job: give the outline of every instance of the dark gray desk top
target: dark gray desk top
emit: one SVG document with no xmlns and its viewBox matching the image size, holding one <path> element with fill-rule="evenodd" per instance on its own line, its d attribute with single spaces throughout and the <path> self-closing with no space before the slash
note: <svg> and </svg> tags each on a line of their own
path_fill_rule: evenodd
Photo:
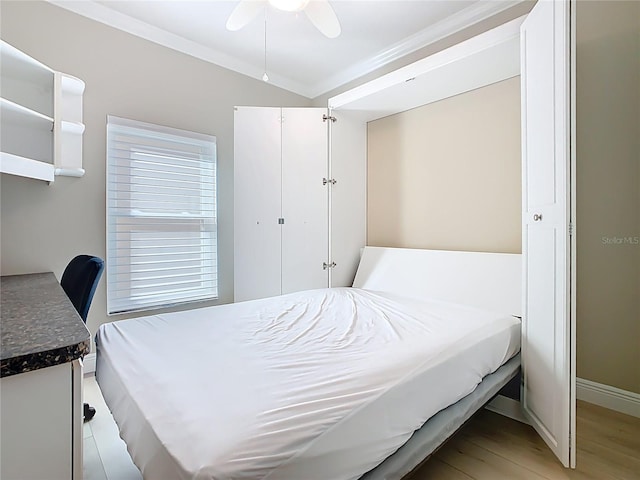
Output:
<svg viewBox="0 0 640 480">
<path fill-rule="evenodd" d="M 0 277 L 0 377 L 4 377 L 69 362 L 82 357 L 90 351 L 90 333 L 52 272 L 31 274 Z"/>
</svg>

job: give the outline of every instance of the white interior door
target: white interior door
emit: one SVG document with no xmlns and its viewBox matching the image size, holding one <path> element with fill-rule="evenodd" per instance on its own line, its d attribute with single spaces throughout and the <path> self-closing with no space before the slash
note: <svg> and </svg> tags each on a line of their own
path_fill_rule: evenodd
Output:
<svg viewBox="0 0 640 480">
<path fill-rule="evenodd" d="M 278 220 L 281 216 L 281 108 L 245 107 L 236 107 L 234 115 L 234 301 L 241 301 L 278 295 L 281 293 L 281 230 Z"/>
<path fill-rule="evenodd" d="M 322 116 L 327 114 L 326 108 L 282 108 L 282 219 L 282 294 L 309 289 L 328 287 L 328 269 L 323 269 L 323 263 L 328 262 L 328 186 L 323 185 L 323 178 L 328 178 L 328 127 Z"/>
<path fill-rule="evenodd" d="M 361 250 L 366 245 L 366 233 L 367 125 L 356 113 L 347 111 L 333 111 L 337 121 L 330 123 L 330 177 L 336 181 L 330 187 L 330 262 L 336 263 L 330 273 L 330 283 L 331 287 L 351 286 L 355 277 Z"/>
<path fill-rule="evenodd" d="M 565 466 L 575 466 L 575 332 L 571 321 L 570 270 L 571 249 L 569 235 L 570 213 L 570 178 L 572 106 L 571 99 L 571 65 L 570 6 L 569 1 L 555 0 L 538 2 L 522 25 L 521 39 L 522 51 L 523 205 L 523 232 L 524 278 L 522 363 L 523 367 L 523 409 L 530 422 Z"/>
</svg>

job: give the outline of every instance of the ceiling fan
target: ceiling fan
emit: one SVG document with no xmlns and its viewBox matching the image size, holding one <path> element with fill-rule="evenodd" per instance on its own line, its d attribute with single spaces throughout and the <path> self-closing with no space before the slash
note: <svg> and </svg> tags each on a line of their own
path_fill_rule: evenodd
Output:
<svg viewBox="0 0 640 480">
<path fill-rule="evenodd" d="M 241 0 L 235 8 L 227 21 L 226 26 L 228 30 L 235 31 L 240 29 L 251 22 L 268 4 L 277 9 L 290 12 L 298 12 L 303 11 L 314 26 L 323 34 L 329 38 L 335 38 L 340 35 L 341 31 L 340 24 L 333 9 L 327 0 Z"/>
</svg>

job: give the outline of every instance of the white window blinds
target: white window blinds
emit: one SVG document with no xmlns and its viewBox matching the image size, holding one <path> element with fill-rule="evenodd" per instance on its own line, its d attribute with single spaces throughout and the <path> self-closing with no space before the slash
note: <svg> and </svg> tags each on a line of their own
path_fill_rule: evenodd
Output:
<svg viewBox="0 0 640 480">
<path fill-rule="evenodd" d="M 109 116 L 107 126 L 107 310 L 112 314 L 217 298 L 216 151 L 216 138 L 211 136 Z"/>
</svg>

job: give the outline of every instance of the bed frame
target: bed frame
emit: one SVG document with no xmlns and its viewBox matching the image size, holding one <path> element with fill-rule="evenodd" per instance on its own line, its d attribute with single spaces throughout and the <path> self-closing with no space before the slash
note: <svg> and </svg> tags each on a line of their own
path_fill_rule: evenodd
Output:
<svg viewBox="0 0 640 480">
<path fill-rule="evenodd" d="M 507 314 L 520 315 L 521 256 L 514 254 L 500 254 L 369 247 L 365 247 L 353 286 L 373 291 L 377 290 L 417 299 L 431 298 L 475 306 Z M 434 415 L 420 429 L 416 430 L 407 442 L 375 468 L 362 476 L 361 480 L 398 480 L 409 474 L 460 428 L 473 414 L 495 396 L 502 387 L 518 373 L 521 358 L 517 355 L 486 377 L 472 393 Z M 98 347 L 98 363 L 97 376 L 102 389 L 110 377 L 112 381 L 115 376 L 101 378 L 100 371 L 107 371 Z"/>
<path fill-rule="evenodd" d="M 521 255 L 373 247 L 365 247 L 353 286 L 373 290 L 381 290 L 418 298 L 430 297 L 452 302 L 461 303 L 521 316 Z M 518 374 L 520 367 L 520 353 L 493 373 L 486 376 L 473 392 L 430 418 L 404 445 L 374 469 L 362 476 L 360 480 L 394 480 L 404 478 L 421 465 L 480 409 L 498 394 L 499 390 Z"/>
<path fill-rule="evenodd" d="M 415 298 L 430 298 L 469 305 L 485 309 L 521 316 L 521 303 L 522 260 L 520 254 L 474 252 L 375 247 L 367 246 L 363 251 L 359 266 L 354 280 L 353 287 L 387 292 Z"/>
</svg>

